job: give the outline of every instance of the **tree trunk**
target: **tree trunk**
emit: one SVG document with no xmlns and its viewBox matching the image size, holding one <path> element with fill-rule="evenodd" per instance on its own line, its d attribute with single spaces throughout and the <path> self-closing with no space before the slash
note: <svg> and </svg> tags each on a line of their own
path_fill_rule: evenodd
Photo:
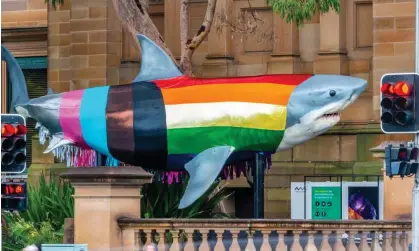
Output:
<svg viewBox="0 0 419 251">
<path fill-rule="evenodd" d="M 135 41 L 137 40 L 136 35 L 141 34 L 145 35 L 153 41 L 167 53 L 176 64 L 176 60 L 170 50 L 165 43 L 158 30 L 148 14 L 149 2 L 148 0 L 112 0 L 116 13 L 122 23 L 130 33 Z M 182 0 L 180 13 L 181 45 L 181 56 L 180 71 L 191 77 L 192 73 L 191 59 L 193 54 L 196 49 L 203 41 L 210 31 L 213 21 L 215 10 L 217 0 L 208 0 L 208 3 L 205 17 L 202 26 L 198 32 L 192 39 L 188 39 L 189 23 L 189 13 L 188 9 L 189 5 L 189 0 Z M 139 43 L 136 43 L 139 49 L 140 49 Z"/>
<path fill-rule="evenodd" d="M 180 66 L 180 70 L 186 75 L 191 75 L 192 73 L 191 59 L 195 50 L 203 41 L 210 31 L 213 21 L 217 0 L 208 0 L 207 10 L 205 15 L 204 20 L 197 34 L 190 40 L 188 39 L 184 39 L 185 35 L 187 38 L 188 32 L 181 31 L 181 37 L 182 41 L 181 42 L 182 50 Z M 184 27 L 188 27 L 189 16 L 187 12 L 189 7 L 184 7 L 184 5 L 189 5 L 189 0 L 182 0 L 181 11 L 181 29 Z M 186 8 L 186 13 L 184 12 Z"/>
<path fill-rule="evenodd" d="M 191 75 L 192 72 L 191 67 L 190 58 L 186 59 L 189 62 L 185 62 L 184 58 L 187 53 L 188 48 L 187 47 L 188 43 L 190 42 L 188 38 L 189 32 L 189 0 L 181 0 L 180 19 L 180 24 L 181 54 L 181 58 L 182 60 L 180 66 L 180 70 L 186 75 Z"/>
<path fill-rule="evenodd" d="M 152 21 L 148 14 L 149 2 L 148 0 L 112 0 L 116 13 L 122 23 L 127 29 L 130 33 L 135 41 L 137 41 L 136 34 L 142 34 L 146 36 L 156 43 L 160 47 L 171 57 L 174 62 L 176 61 L 173 55 L 170 50 L 165 43 L 158 30 Z M 136 43 L 140 51 L 140 46 L 138 42 Z"/>
</svg>

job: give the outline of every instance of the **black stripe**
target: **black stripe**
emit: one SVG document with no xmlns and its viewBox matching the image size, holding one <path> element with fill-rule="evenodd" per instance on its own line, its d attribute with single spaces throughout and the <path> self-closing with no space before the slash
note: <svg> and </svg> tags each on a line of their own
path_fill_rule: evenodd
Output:
<svg viewBox="0 0 419 251">
<path fill-rule="evenodd" d="M 168 152 L 167 145 L 167 131 L 165 106 L 162 94 L 160 88 L 157 87 L 155 83 L 149 82 L 139 82 L 137 83 L 133 83 L 133 92 L 134 128 L 135 148 L 134 152 L 135 158 L 135 165 L 150 169 L 166 169 Z"/>
<path fill-rule="evenodd" d="M 133 123 L 133 94 L 132 84 L 124 85 L 112 86 L 109 88 L 106 112 L 107 136 L 107 142 L 109 151 L 114 158 L 119 160 L 128 164 L 134 164 L 134 148 L 135 144 L 134 140 Z"/>
</svg>

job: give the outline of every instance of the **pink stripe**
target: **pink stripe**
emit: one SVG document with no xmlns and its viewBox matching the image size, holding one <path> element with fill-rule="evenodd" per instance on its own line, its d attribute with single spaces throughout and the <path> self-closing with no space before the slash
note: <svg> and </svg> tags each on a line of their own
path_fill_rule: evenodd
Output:
<svg viewBox="0 0 419 251">
<path fill-rule="evenodd" d="M 80 107 L 84 90 L 75 90 L 77 91 L 72 91 L 64 93 L 62 97 L 60 108 L 60 124 L 64 133 L 64 137 L 68 139 L 73 141 L 77 146 L 84 147 L 89 147 L 84 140 L 82 135 L 82 131 L 80 121 Z"/>
</svg>

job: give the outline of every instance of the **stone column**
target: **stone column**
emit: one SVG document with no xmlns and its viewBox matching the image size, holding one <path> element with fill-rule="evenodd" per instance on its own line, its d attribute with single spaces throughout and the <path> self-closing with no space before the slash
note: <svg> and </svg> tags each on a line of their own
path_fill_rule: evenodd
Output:
<svg viewBox="0 0 419 251">
<path fill-rule="evenodd" d="M 280 73 L 284 74 L 291 73 L 301 73 L 302 64 L 300 59 L 299 48 L 299 31 L 295 23 L 287 23 L 286 20 L 282 19 L 278 13 L 274 13 L 274 41 L 274 48 L 270 59 L 268 63 L 268 74 L 276 74 Z"/>
<path fill-rule="evenodd" d="M 151 182 L 152 175 L 146 172 L 141 167 L 131 167 L 113 168 L 100 167 L 96 168 L 72 168 L 61 176 L 71 182 L 75 189 L 74 198 L 75 202 L 74 209 L 74 244 L 88 244 L 89 250 L 99 250 L 103 251 L 118 250 L 122 250 L 122 232 L 117 223 L 117 219 L 122 216 L 129 217 L 140 217 L 141 213 L 140 203 L 141 195 L 141 187 L 145 184 Z"/>
<path fill-rule="evenodd" d="M 75 89 L 81 89 L 109 84 L 110 85 L 115 85 L 119 84 L 119 69 L 121 57 L 122 30 L 121 23 L 116 14 L 111 0 L 73 0 L 71 7 L 70 27 L 71 41 L 71 79 L 75 85 Z"/>
<path fill-rule="evenodd" d="M 57 5 L 56 9 L 53 8 L 51 2 L 48 6 L 48 86 L 52 89 L 54 93 L 61 93 L 69 90 L 69 82 L 71 79 L 70 48 L 70 11 L 72 3 L 72 0 L 66 0 L 63 5 Z"/>
<path fill-rule="evenodd" d="M 231 29 L 228 27 L 223 29 L 223 31 L 221 34 L 217 34 L 215 24 L 213 24 L 211 31 L 208 35 L 208 54 L 202 66 L 203 68 L 203 77 L 217 77 L 232 76 L 236 75 L 236 71 L 234 65 L 234 60 Z M 226 16 L 230 18 L 234 15 L 232 13 L 234 1 L 228 0 L 218 0 L 217 3 L 215 13 L 225 13 Z"/>
<path fill-rule="evenodd" d="M 168 47 L 171 51 L 176 60 L 179 60 L 181 55 L 180 34 L 180 0 L 164 0 L 164 16 L 165 20 L 164 37 L 166 43 Z"/>
<path fill-rule="evenodd" d="M 341 0 L 341 9 L 339 14 L 334 11 L 329 12 L 320 16 L 320 50 L 314 64 L 314 73 L 337 74 L 347 75 L 349 72 L 349 68 L 346 47 L 346 12 L 345 1 Z"/>
</svg>

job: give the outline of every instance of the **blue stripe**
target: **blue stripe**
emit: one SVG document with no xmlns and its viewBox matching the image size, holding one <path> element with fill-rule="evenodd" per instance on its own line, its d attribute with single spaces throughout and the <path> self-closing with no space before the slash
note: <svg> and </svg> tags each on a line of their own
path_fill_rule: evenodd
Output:
<svg viewBox="0 0 419 251">
<path fill-rule="evenodd" d="M 106 109 L 108 96 L 109 86 L 105 86 L 103 87 L 98 87 L 85 89 L 82 100 L 80 110 L 80 120 L 82 131 L 83 136 L 85 141 L 91 148 L 96 150 L 105 155 L 111 156 L 108 148 L 107 141 L 106 113 Z"/>
</svg>

